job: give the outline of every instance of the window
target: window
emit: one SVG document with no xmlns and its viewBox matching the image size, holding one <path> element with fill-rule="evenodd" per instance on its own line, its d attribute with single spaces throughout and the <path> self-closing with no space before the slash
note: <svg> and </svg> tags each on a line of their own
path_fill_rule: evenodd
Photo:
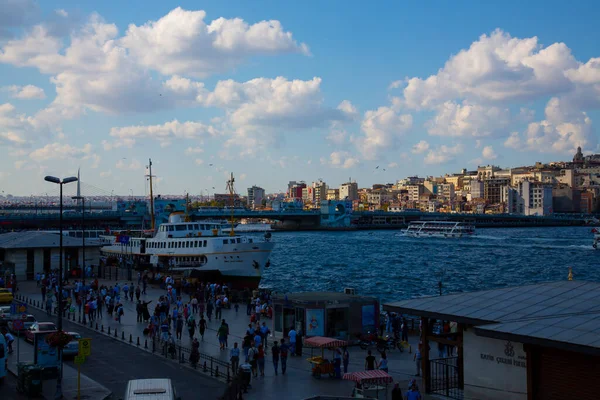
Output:
<svg viewBox="0 0 600 400">
<path fill-rule="evenodd" d="M 198 247 L 198 241 L 194 241 L 194 247 Z"/>
<path fill-rule="evenodd" d="M 200 228 L 199 229 L 199 224 L 194 224 L 194 228 L 195 230 L 199 230 Z"/>
<path fill-rule="evenodd" d="M 224 239 L 223 242 L 223 244 L 228 244 L 228 240 L 226 239 Z"/>
<path fill-rule="evenodd" d="M 207 246 L 207 242 L 208 241 L 204 240 L 203 245 L 203 247 L 206 247 Z"/>
<path fill-rule="evenodd" d="M 236 242 L 235 239 L 230 239 L 230 243 L 233 244 L 237 243 Z"/>
<path fill-rule="evenodd" d="M 237 238 L 236 241 L 237 243 L 241 243 L 241 238 Z"/>
<path fill-rule="evenodd" d="M 172 226 L 168 226 L 169 230 L 170 231 L 174 231 L 175 229 L 175 227 L 171 225 Z"/>
<path fill-rule="evenodd" d="M 189 248 L 190 246 L 190 241 L 186 241 L 186 248 Z"/>
<path fill-rule="evenodd" d="M 203 224 L 200 225 L 200 230 L 206 230 L 206 226 Z"/>
</svg>

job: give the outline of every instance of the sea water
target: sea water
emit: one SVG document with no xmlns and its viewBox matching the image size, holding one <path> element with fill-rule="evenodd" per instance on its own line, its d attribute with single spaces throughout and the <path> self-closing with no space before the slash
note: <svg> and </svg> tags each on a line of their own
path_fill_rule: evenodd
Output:
<svg viewBox="0 0 600 400">
<path fill-rule="evenodd" d="M 304 291 L 342 291 L 346 288 L 354 288 L 357 294 L 377 297 L 384 302 L 439 294 L 438 281 L 442 282 L 443 294 L 488 289 L 546 281 L 567 280 L 568 267 L 572 267 L 575 280 L 600 281 L 600 251 L 592 247 L 593 238 L 590 227 L 568 227 L 564 228 L 517 228 L 477 229 L 477 236 L 459 239 L 441 238 L 412 238 L 403 236 L 401 232 L 392 230 L 331 232 L 273 232 L 272 240 L 277 244 L 272 253 L 270 267 L 264 271 L 261 285 L 280 293 Z M 261 234 L 251 234 L 257 238 Z"/>
</svg>

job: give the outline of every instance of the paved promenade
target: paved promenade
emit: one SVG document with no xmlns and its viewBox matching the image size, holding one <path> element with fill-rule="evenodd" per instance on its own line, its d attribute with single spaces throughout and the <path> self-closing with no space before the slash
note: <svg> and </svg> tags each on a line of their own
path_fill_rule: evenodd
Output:
<svg viewBox="0 0 600 400">
<path fill-rule="evenodd" d="M 265 368 L 265 377 L 255 378 L 246 399 L 274 400 L 283 398 L 302 399 L 316 395 L 346 396 L 351 394 L 354 384 L 346 381 L 327 378 L 315 379 L 310 375 L 310 366 L 306 359 L 310 354 L 310 348 L 304 348 L 304 356 L 288 357 L 288 370 L 286 375 L 275 376 L 269 353 L 266 357 Z M 128 301 L 122 301 L 124 308 L 124 315 L 120 323 L 109 317 L 104 309 L 104 317 L 93 321 L 106 331 L 110 328 L 112 333 L 116 329 L 120 338 L 124 333 L 127 342 L 131 334 L 134 347 L 138 337 L 143 347 L 145 338 L 142 331 L 147 324 L 136 322 L 135 302 Z M 416 372 L 412 354 L 407 352 L 401 353 L 397 350 L 388 351 L 389 372 L 400 384 L 403 392 Z M 223 309 L 222 317 L 229 324 L 230 334 L 228 341 L 230 349 L 236 341 L 241 348 L 242 339 L 250 319 L 246 314 L 244 304 L 237 313 L 233 309 Z M 213 319 L 207 326 L 204 341 L 200 342 L 200 352 L 229 363 L 229 350 L 220 350 L 216 333 L 221 321 Z M 357 347 L 350 347 L 350 372 L 364 370 L 366 352 Z M 36 301 L 41 301 L 41 293 L 34 282 L 22 282 L 19 293 Z M 151 313 L 158 298 L 167 292 L 149 284 L 146 295 L 142 295 L 141 301 L 153 301 L 149 306 Z M 188 331 L 184 326 L 182 340 L 176 343 L 186 347 L 191 347 Z M 100 285 L 113 286 L 115 281 L 101 280 Z M 408 339 L 414 347 L 419 339 L 415 336 Z M 272 320 L 265 319 L 272 330 Z M 416 382 L 423 388 L 419 378 Z M 190 299 L 185 295 L 183 301 Z M 125 281 L 119 281 L 121 287 Z M 198 329 L 195 336 L 199 338 Z M 378 352 L 374 351 L 374 355 L 378 356 Z M 170 331 L 175 335 L 174 328 Z M 270 344 L 274 338 L 269 338 Z"/>
</svg>

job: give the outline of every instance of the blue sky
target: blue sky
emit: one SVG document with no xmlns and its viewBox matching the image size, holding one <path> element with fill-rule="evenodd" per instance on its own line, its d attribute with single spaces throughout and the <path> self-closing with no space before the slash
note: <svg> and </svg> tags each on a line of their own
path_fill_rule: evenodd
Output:
<svg viewBox="0 0 600 400">
<path fill-rule="evenodd" d="M 491 163 L 507 167 L 571 158 L 575 148 L 582 145 L 584 152 L 598 152 L 597 122 L 600 117 L 600 49 L 597 44 L 600 7 L 592 1 L 565 5 L 561 2 L 408 2 L 308 1 L 293 3 L 273 1 L 183 2 L 142 1 L 100 2 L 0 0 L 0 139 L 0 189 L 9 194 L 41 194 L 50 190 L 42 180 L 45 174 L 68 176 L 81 167 L 83 181 L 108 192 L 144 194 L 147 190 L 144 175 L 148 157 L 153 159 L 158 193 L 178 194 L 223 191 L 228 172 L 236 174 L 238 192 L 256 183 L 270 191 L 283 190 L 289 180 L 324 180 L 333 187 L 351 178 L 361 186 L 394 181 L 408 175 L 439 175 Z"/>
</svg>

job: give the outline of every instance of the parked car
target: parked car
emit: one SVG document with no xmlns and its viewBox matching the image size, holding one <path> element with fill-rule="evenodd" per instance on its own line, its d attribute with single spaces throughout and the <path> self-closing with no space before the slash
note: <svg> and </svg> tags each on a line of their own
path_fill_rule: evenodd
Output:
<svg viewBox="0 0 600 400">
<path fill-rule="evenodd" d="M 13 300 L 13 295 L 11 290 L 6 288 L 0 288 L 0 304 L 4 304 L 11 303 Z"/>
<path fill-rule="evenodd" d="M 65 332 L 72 337 L 72 340 L 64 347 L 63 352 L 63 356 L 77 356 L 79 351 L 79 341 L 82 337 L 79 333 L 73 332 Z"/>
<path fill-rule="evenodd" d="M 13 325 L 15 320 L 19 319 L 23 321 L 23 327 L 20 331 L 22 332 L 28 329 L 36 322 L 37 322 L 36 318 L 32 315 L 29 314 L 24 317 L 16 315 L 9 319 L 7 323 L 7 326 L 10 332 L 15 333 L 17 332 Z"/>
<path fill-rule="evenodd" d="M 51 322 L 35 322 L 29 329 L 25 330 L 25 340 L 33 344 L 34 342 L 35 333 L 42 332 L 47 332 L 56 331 L 57 329 L 55 324 Z"/>
<path fill-rule="evenodd" d="M 130 380 L 128 383 L 123 400 L 142 400 L 146 399 L 161 400 L 181 400 L 181 397 L 177 396 L 176 391 L 172 383 L 171 379 L 138 379 L 136 380 Z"/>
</svg>

